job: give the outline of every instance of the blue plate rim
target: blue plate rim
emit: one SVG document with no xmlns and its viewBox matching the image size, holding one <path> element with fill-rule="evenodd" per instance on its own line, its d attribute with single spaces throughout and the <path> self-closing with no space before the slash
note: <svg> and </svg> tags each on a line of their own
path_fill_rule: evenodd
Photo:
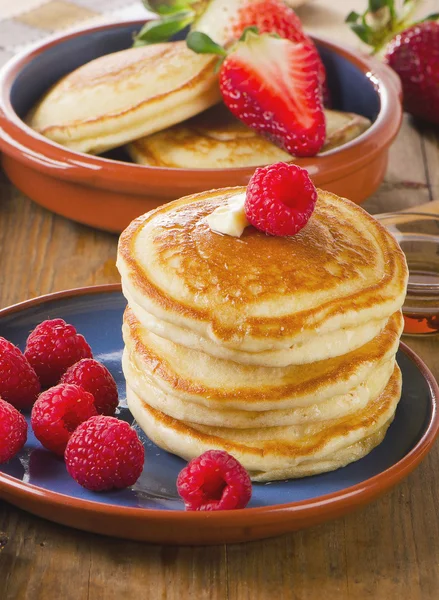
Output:
<svg viewBox="0 0 439 600">
<path fill-rule="evenodd" d="M 376 475 L 357 484 L 332 493 L 301 501 L 228 511 L 199 512 L 195 511 L 191 512 L 120 506 L 82 499 L 44 489 L 0 472 L 0 500 L 4 490 L 7 495 L 4 499 L 12 503 L 10 494 L 28 499 L 42 500 L 48 505 L 82 511 L 112 518 L 125 515 L 130 518 L 151 519 L 168 522 L 194 521 L 194 525 L 201 520 L 219 521 L 224 525 L 226 521 L 231 525 L 238 521 L 242 524 L 243 515 L 254 518 L 287 512 L 299 519 L 315 516 L 317 511 L 322 514 L 322 521 L 326 513 L 341 514 L 349 509 L 369 502 L 391 488 L 411 473 L 414 469 L 427 455 L 439 434 L 439 386 L 430 370 L 419 356 L 402 341 L 399 348 L 416 366 L 428 385 L 430 393 L 431 415 L 422 435 L 414 447 L 395 464 Z M 122 293 L 121 284 L 116 283 L 74 288 L 43 295 L 0 309 L 0 320 L 4 317 L 41 304 L 58 300 L 103 293 Z"/>
</svg>

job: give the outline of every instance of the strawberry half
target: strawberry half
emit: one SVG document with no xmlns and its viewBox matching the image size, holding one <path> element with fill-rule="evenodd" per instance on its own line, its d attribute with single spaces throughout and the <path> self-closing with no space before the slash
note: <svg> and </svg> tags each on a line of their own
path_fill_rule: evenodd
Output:
<svg viewBox="0 0 439 600">
<path fill-rule="evenodd" d="M 224 101 L 231 112 L 248 126 L 267 138 L 291 154 L 297 156 L 312 156 L 318 153 L 324 144 L 326 132 L 325 121 L 321 97 L 318 70 L 319 66 L 314 54 L 307 44 L 296 43 L 267 34 L 257 35 L 253 30 L 247 30 L 243 38 L 228 52 L 213 42 L 204 34 L 197 32 L 190 34 L 187 39 L 188 46 L 195 51 L 206 53 L 217 53 L 225 56 L 220 69 L 220 87 Z"/>
<path fill-rule="evenodd" d="M 245 0 L 241 2 L 234 16 L 231 19 L 227 29 L 227 34 L 231 37 L 236 40 L 240 38 L 245 30 L 250 27 L 256 27 L 260 34 L 267 33 L 275 33 L 281 37 L 297 43 L 302 43 L 309 48 L 310 52 L 315 55 L 315 60 L 318 65 L 318 72 L 325 100 L 329 100 L 329 93 L 326 81 L 326 72 L 317 50 L 313 42 L 306 34 L 303 29 L 301 21 L 292 8 L 288 6 L 281 0 Z"/>
</svg>

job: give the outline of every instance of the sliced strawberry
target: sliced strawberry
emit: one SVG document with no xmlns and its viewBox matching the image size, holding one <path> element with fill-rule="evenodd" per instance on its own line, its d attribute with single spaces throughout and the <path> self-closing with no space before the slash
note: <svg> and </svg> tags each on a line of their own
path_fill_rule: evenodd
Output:
<svg viewBox="0 0 439 600">
<path fill-rule="evenodd" d="M 325 121 L 320 92 L 318 71 L 319 65 L 315 55 L 308 45 L 293 42 L 266 34 L 259 36 L 249 30 L 243 41 L 238 42 L 233 51 L 225 59 L 220 70 L 220 86 L 224 101 L 233 114 L 250 127 L 266 137 L 291 154 L 298 156 L 313 156 L 320 150 L 325 140 Z"/>
<path fill-rule="evenodd" d="M 232 39 L 239 39 L 246 28 L 253 26 L 257 28 L 260 34 L 267 33 L 274 33 L 286 39 L 309 46 L 310 52 L 315 53 L 315 59 L 318 64 L 318 71 L 324 97 L 327 99 L 329 95 L 326 79 L 326 72 L 317 50 L 313 42 L 304 31 L 301 22 L 299 18 L 291 7 L 286 5 L 283 0 L 241 0 L 240 5 L 228 26 L 228 33 Z"/>
</svg>

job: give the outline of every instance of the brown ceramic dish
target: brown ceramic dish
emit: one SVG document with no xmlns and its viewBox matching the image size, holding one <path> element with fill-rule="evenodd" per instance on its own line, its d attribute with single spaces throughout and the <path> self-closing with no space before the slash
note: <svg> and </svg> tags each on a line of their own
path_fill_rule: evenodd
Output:
<svg viewBox="0 0 439 600">
<path fill-rule="evenodd" d="M 383 442 L 366 457 L 344 468 L 318 476 L 269 484 L 255 484 L 250 505 L 246 509 L 206 513 L 185 512 L 176 492 L 175 481 L 184 461 L 159 449 L 145 438 L 146 460 L 144 472 L 133 490 L 102 494 L 87 492 L 68 477 L 61 459 L 42 449 L 31 433 L 21 456 L 0 467 L 0 497 L 34 514 L 65 525 L 105 535 L 157 543 L 191 545 L 249 541 L 286 533 L 341 516 L 373 500 L 390 489 L 410 473 L 428 453 L 439 432 L 439 388 L 424 363 L 406 345 L 402 344 L 397 358 L 403 374 L 403 392 L 396 416 Z M 121 373 L 120 358 L 123 344 L 120 329 L 125 302 L 118 284 L 67 291 L 31 300 L 0 311 L 0 330 L 3 335 L 22 346 L 30 329 L 38 322 L 47 317 L 64 317 L 86 336 L 96 357 L 104 362 L 116 378 L 122 399 L 124 394 L 124 384 Z M 129 415 L 122 409 L 120 417 L 129 420 Z"/>
<path fill-rule="evenodd" d="M 130 46 L 133 32 L 139 29 L 142 23 L 132 22 L 90 28 L 64 35 L 28 51 L 9 62 L 0 73 L 0 148 L 3 152 L 2 161 L 4 170 L 13 183 L 28 196 L 45 207 L 67 217 L 105 230 L 120 232 L 135 217 L 163 203 L 188 194 L 214 188 L 247 184 L 254 168 L 239 168 L 224 170 L 176 169 L 142 166 L 109 158 L 97 157 L 71 151 L 37 134 L 24 123 L 23 118 L 46 89 L 66 73 L 95 58 Z M 402 115 L 399 78 L 387 66 L 331 42 L 315 39 L 326 66 L 334 108 L 363 114 L 374 122 L 371 128 L 356 139 L 319 157 L 296 160 L 298 164 L 308 169 L 316 185 L 359 203 L 372 194 L 382 181 L 387 165 L 388 149 L 399 129 Z"/>
</svg>

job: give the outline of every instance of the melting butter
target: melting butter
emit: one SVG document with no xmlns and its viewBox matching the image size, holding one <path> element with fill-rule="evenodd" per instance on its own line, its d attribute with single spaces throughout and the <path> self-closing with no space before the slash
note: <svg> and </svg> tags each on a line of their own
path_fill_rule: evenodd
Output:
<svg viewBox="0 0 439 600">
<path fill-rule="evenodd" d="M 212 231 L 219 233 L 236 237 L 240 237 L 247 226 L 249 226 L 245 213 L 244 206 L 246 194 L 244 193 L 240 193 L 230 198 L 226 205 L 219 207 L 209 215 L 206 218 L 207 223 Z"/>
</svg>

